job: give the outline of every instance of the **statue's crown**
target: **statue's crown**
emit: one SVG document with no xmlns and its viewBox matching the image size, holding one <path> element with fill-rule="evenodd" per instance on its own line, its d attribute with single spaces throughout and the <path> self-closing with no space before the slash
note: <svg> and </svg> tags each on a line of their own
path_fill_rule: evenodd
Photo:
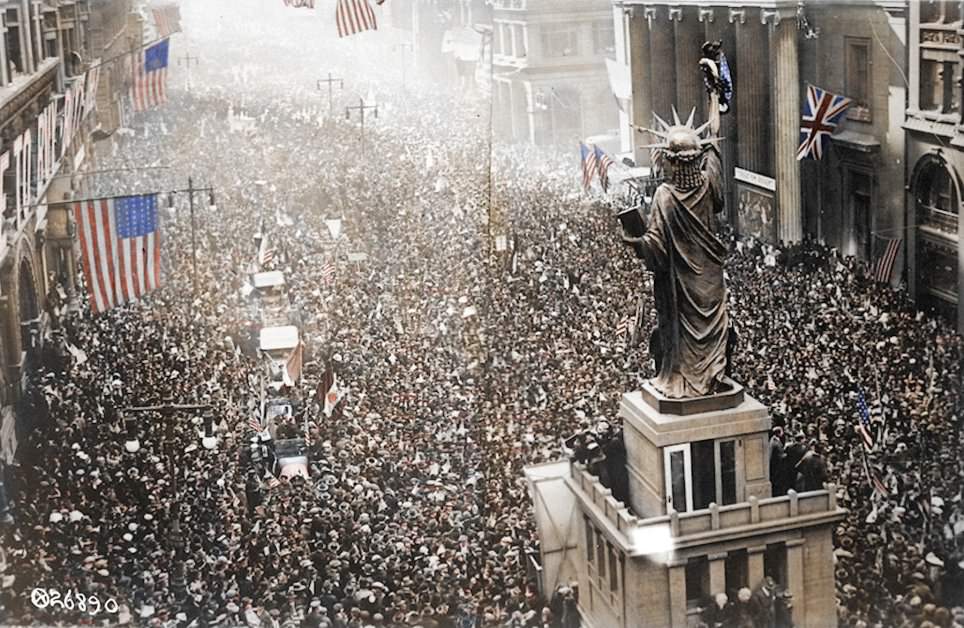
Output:
<svg viewBox="0 0 964 628">
<path fill-rule="evenodd" d="M 685 123 L 682 122 L 674 106 L 672 110 L 674 120 L 674 124 L 667 123 L 656 114 L 653 114 L 656 121 L 663 129 L 641 129 L 654 135 L 664 141 L 647 145 L 643 148 L 654 148 L 659 150 L 665 158 L 672 162 L 688 162 L 697 159 L 702 155 L 704 147 L 719 138 L 702 138 L 701 135 L 709 125 L 709 121 L 694 129 L 693 122 L 695 115 L 695 108 L 692 109 L 688 118 Z"/>
</svg>

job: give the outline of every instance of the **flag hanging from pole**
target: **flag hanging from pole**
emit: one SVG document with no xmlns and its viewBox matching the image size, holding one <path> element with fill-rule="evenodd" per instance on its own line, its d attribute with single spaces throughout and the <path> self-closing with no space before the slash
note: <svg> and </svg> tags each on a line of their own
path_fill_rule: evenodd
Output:
<svg viewBox="0 0 964 628">
<path fill-rule="evenodd" d="M 91 309 L 95 314 L 103 312 L 116 305 L 137 299 L 161 286 L 161 250 L 156 194 L 125 196 L 79 201 L 74 204 L 74 216 L 77 226 L 83 268 Z"/>
<path fill-rule="evenodd" d="M 897 238 L 893 239 L 881 239 L 886 242 L 886 246 L 878 258 L 874 270 L 874 277 L 877 282 L 882 283 L 890 283 L 896 261 L 900 251 L 902 242 L 902 238 Z"/>
<path fill-rule="evenodd" d="M 860 438 L 866 451 L 871 451 L 874 449 L 874 438 L 873 438 L 869 412 L 864 395 L 862 390 L 859 390 L 857 403 L 858 409 L 858 418 L 855 429 Z"/>
<path fill-rule="evenodd" d="M 797 159 L 801 160 L 806 158 L 821 159 L 823 149 L 852 101 L 846 97 L 834 94 L 812 85 L 807 85 L 807 95 L 804 105 L 800 131 L 800 143 L 797 153 Z"/>
<path fill-rule="evenodd" d="M 178 5 L 175 4 L 156 5 L 152 9 L 153 16 L 158 38 L 166 38 L 175 33 L 183 31 L 180 24 L 181 17 Z"/>
<path fill-rule="evenodd" d="M 289 387 L 294 387 L 301 377 L 303 361 L 304 344 L 300 342 L 292 351 L 286 361 L 283 373 L 283 380 L 285 385 Z"/>
<path fill-rule="evenodd" d="M 339 38 L 353 35 L 368 30 L 377 30 L 377 23 L 374 11 L 367 0 L 338 0 L 336 8 L 336 20 Z"/>
<path fill-rule="evenodd" d="M 593 177 L 598 171 L 595 150 L 591 149 L 585 144 L 580 141 L 580 147 L 582 170 L 582 181 L 584 190 L 588 192 L 591 186 Z"/>
<path fill-rule="evenodd" d="M 166 102 L 166 84 L 169 55 L 169 39 L 165 39 L 141 51 L 135 57 L 133 82 L 130 90 L 134 110 L 139 112 L 155 107 Z"/>
<path fill-rule="evenodd" d="M 333 371 L 326 371 L 322 384 L 329 384 L 327 388 L 324 392 L 323 403 L 323 411 L 326 417 L 330 418 L 334 409 L 337 405 L 340 399 L 340 394 L 337 376 Z M 330 372 L 330 379 L 327 375 Z"/>
<path fill-rule="evenodd" d="M 594 150 L 600 184 L 604 192 L 608 192 L 609 185 L 608 172 L 614 161 L 608 154 L 597 146 L 593 146 Z"/>
</svg>

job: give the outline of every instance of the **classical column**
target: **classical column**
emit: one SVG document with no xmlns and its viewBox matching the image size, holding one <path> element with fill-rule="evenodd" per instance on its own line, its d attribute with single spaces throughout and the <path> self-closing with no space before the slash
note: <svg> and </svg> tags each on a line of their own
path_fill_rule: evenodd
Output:
<svg viewBox="0 0 964 628">
<path fill-rule="evenodd" d="M 628 23 L 628 63 L 630 70 L 632 88 L 631 121 L 633 125 L 640 127 L 650 127 L 652 123 L 653 95 L 651 78 L 653 74 L 650 51 L 651 33 L 646 19 L 644 19 L 642 8 L 629 9 L 629 14 L 626 18 Z M 650 151 L 639 147 L 646 143 L 643 135 L 635 131 L 631 131 L 634 159 L 637 164 L 649 163 Z"/>
<path fill-rule="evenodd" d="M 8 34 L 6 27 L 0 25 L 0 41 L 3 45 L 0 48 L 0 70 L 0 83 L 4 86 L 8 85 L 11 79 L 9 75 L 8 59 L 6 51 L 6 38 Z"/>
<path fill-rule="evenodd" d="M 772 22 L 773 112 L 774 146 L 774 177 L 776 181 L 777 220 L 778 238 L 787 244 L 802 240 L 802 220 L 800 190 L 800 168 L 796 156 L 799 140 L 800 116 L 800 97 L 796 22 L 792 17 L 781 19 L 779 13 L 769 13 Z"/>
<path fill-rule="evenodd" d="M 787 580 L 786 587 L 792 595 L 793 605 L 793 624 L 801 626 L 807 625 L 805 613 L 806 607 L 804 580 L 804 538 L 791 540 L 786 542 L 787 554 Z"/>
<path fill-rule="evenodd" d="M 676 106 L 684 122 L 692 108 L 696 107 L 696 120 L 705 120 L 705 92 L 703 86 L 702 72 L 699 67 L 699 60 L 701 56 L 701 46 L 704 40 L 703 25 L 697 20 L 697 12 L 695 8 L 670 8 L 670 19 L 674 20 L 676 81 Z"/>
<path fill-rule="evenodd" d="M 649 28 L 650 50 L 651 60 L 655 60 L 653 76 L 653 83 L 659 87 L 652 90 L 652 110 L 665 120 L 671 121 L 672 117 L 671 111 L 676 99 L 676 92 L 672 88 L 676 83 L 676 65 L 670 61 L 675 59 L 674 29 L 668 27 L 671 25 L 659 20 L 665 19 L 665 13 L 656 14 L 655 8 L 646 8 Z"/>
<path fill-rule="evenodd" d="M 744 169 L 768 176 L 772 174 L 769 164 L 768 127 L 770 117 L 769 96 L 769 83 L 768 50 L 766 26 L 753 19 L 741 9 L 732 11 L 730 17 L 736 24 L 736 66 L 739 72 L 739 81 L 735 84 L 734 97 L 737 102 L 737 123 L 740 140 L 737 149 L 737 165 Z"/>
<path fill-rule="evenodd" d="M 687 621 L 686 578 L 685 574 L 686 560 L 675 563 L 670 563 L 668 570 L 670 610 L 669 608 L 670 628 L 687 628 Z"/>
<path fill-rule="evenodd" d="M 709 594 L 714 597 L 717 593 L 721 593 L 726 591 L 725 571 L 725 560 L 727 556 L 727 551 L 709 555 Z"/>
<path fill-rule="evenodd" d="M 765 573 L 764 568 L 764 554 L 767 546 L 758 546 L 747 548 L 748 560 L 748 585 L 751 589 L 757 586 L 763 578 Z"/>
</svg>

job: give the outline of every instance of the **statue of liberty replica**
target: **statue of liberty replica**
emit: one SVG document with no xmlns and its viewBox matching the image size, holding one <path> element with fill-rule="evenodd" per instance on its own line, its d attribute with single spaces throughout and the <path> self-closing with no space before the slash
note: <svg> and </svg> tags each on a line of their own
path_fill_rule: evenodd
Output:
<svg viewBox="0 0 964 628">
<path fill-rule="evenodd" d="M 723 379 L 727 364 L 727 345 L 729 334 L 726 288 L 723 269 L 728 246 L 717 237 L 717 216 L 724 208 L 723 177 L 716 137 L 704 136 L 705 130 L 715 136 L 719 128 L 718 95 L 711 90 L 709 121 L 696 128 L 693 122 L 695 111 L 683 123 L 674 108 L 672 125 L 654 115 L 660 129 L 638 129 L 652 135 L 659 141 L 650 145 L 666 178 L 654 193 L 649 222 L 635 233 L 623 232 L 623 240 L 635 248 L 637 255 L 654 274 L 654 297 L 657 314 L 657 328 L 651 343 L 651 352 L 657 366 L 657 376 L 650 382 L 657 391 L 669 398 L 686 398 L 712 395 L 728 388 Z"/>
</svg>

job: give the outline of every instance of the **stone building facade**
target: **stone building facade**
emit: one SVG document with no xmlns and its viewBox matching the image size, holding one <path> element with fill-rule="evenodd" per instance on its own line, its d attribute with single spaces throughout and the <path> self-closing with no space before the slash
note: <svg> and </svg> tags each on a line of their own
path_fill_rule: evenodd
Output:
<svg viewBox="0 0 964 628">
<path fill-rule="evenodd" d="M 0 3 L 2 21 L 0 55 L 0 207 L 4 212 L 0 230 L 0 461 L 11 462 L 20 435 L 32 428 L 36 418 L 23 398 L 34 369 L 38 365 L 52 330 L 57 326 L 57 306 L 69 301 L 75 275 L 74 232 L 67 200 L 85 197 L 84 179 L 77 172 L 94 168 L 92 142 L 101 117 L 111 118 L 107 108 L 94 115 L 94 102 L 121 88 L 122 78 L 98 83 L 95 74 L 111 76 L 109 71 L 93 71 L 115 52 L 114 44 L 122 40 L 125 51 L 141 43 L 139 31 L 134 41 L 127 38 L 131 1 L 109 2 L 102 0 L 61 0 L 42 2 L 7 0 Z M 90 26 L 97 23 L 98 33 Z"/>
<path fill-rule="evenodd" d="M 629 123 L 651 128 L 654 113 L 667 120 L 674 105 L 687 112 L 696 106 L 698 119 L 705 119 L 706 98 L 698 65 L 702 41 L 721 40 L 733 74 L 734 101 L 730 112 L 722 118 L 723 154 L 727 180 L 729 221 L 738 232 L 773 242 L 798 242 L 807 234 L 825 241 L 843 254 L 874 260 L 893 233 L 898 233 L 905 220 L 903 197 L 903 117 L 906 64 L 905 40 L 907 3 L 874 1 L 822 2 L 787 0 L 714 2 L 687 0 L 656 2 L 649 0 L 614 0 L 618 62 L 628 65 L 632 83 L 631 106 L 622 120 L 623 149 L 645 165 L 650 155 L 640 147 L 650 140 L 641 134 L 630 135 Z M 821 160 L 797 160 L 802 111 L 808 84 L 854 100 Z"/>
</svg>

